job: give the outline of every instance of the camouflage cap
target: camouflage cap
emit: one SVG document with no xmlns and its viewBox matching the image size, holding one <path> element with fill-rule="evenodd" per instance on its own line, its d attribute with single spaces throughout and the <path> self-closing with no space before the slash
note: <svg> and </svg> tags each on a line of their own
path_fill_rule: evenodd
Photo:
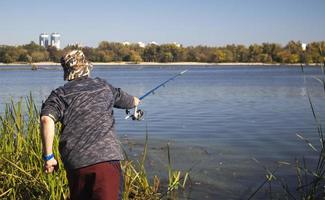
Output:
<svg viewBox="0 0 325 200">
<path fill-rule="evenodd" d="M 87 60 L 86 59 L 84 53 L 80 50 L 74 50 L 69 52 L 61 58 L 61 66 L 63 67 L 64 73 L 64 80 L 68 80 L 69 81 L 79 77 L 85 76 L 89 76 L 90 74 L 90 70 L 92 69 L 93 65 Z"/>
</svg>

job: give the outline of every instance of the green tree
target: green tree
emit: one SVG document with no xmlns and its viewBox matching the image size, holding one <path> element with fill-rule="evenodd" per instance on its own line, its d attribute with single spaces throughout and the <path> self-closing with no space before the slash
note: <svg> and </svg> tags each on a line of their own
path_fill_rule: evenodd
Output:
<svg viewBox="0 0 325 200">
<path fill-rule="evenodd" d="M 3 46 L 1 47 L 0 56 L 0 61 L 6 63 L 8 63 L 17 62 L 19 58 L 20 57 L 19 52 L 18 52 L 16 47 L 8 46 Z"/>
<path fill-rule="evenodd" d="M 261 61 L 264 62 L 279 62 L 280 59 L 277 57 L 279 52 L 280 52 L 282 48 L 281 45 L 273 43 L 263 43 L 262 46 L 262 53 L 265 54 L 261 57 Z"/>
<path fill-rule="evenodd" d="M 21 47 L 25 49 L 29 52 L 38 51 L 45 51 L 47 50 L 43 47 L 37 44 L 33 41 L 32 40 L 29 44 L 25 45 L 24 45 Z"/>
<path fill-rule="evenodd" d="M 111 47 L 110 43 L 107 41 L 103 41 L 99 43 L 98 48 L 98 49 L 103 50 L 112 50 Z"/>
<path fill-rule="evenodd" d="M 16 60 L 7 53 L 5 53 L 2 58 L 2 62 L 5 63 L 12 63 L 16 61 Z"/>
<path fill-rule="evenodd" d="M 20 55 L 20 56 L 18 60 L 21 62 L 25 62 L 30 63 L 33 61 L 31 56 L 28 54 L 24 54 Z"/>
<path fill-rule="evenodd" d="M 319 63 L 323 62 L 323 56 L 320 54 L 324 54 L 323 50 L 324 48 L 320 42 L 311 42 L 307 47 L 306 53 L 309 59 L 308 62 Z"/>
<path fill-rule="evenodd" d="M 33 51 L 31 54 L 31 55 L 33 62 L 36 62 L 49 61 L 49 55 L 47 51 Z"/>
<path fill-rule="evenodd" d="M 114 58 L 114 55 L 113 51 L 105 50 L 99 50 L 97 51 L 98 59 L 97 61 L 100 62 L 112 62 Z"/>
<path fill-rule="evenodd" d="M 0 62 L 10 63 L 13 62 L 31 62 L 50 61 L 59 62 L 62 55 L 68 51 L 75 49 L 82 49 L 88 59 L 93 62 L 129 61 L 136 62 L 146 61 L 147 62 L 180 62 L 184 61 L 193 62 L 256 62 L 271 63 L 275 62 L 280 63 L 297 63 L 301 62 L 318 63 L 325 61 L 325 41 L 308 43 L 306 52 L 302 50 L 300 41 L 291 41 L 283 47 L 279 44 L 271 43 L 254 44 L 247 47 L 243 45 L 227 45 L 223 47 L 193 46 L 186 47 L 178 46 L 174 44 L 147 45 L 144 49 L 137 44 L 125 45 L 115 42 L 101 41 L 97 48 L 87 47 L 81 47 L 77 45 L 69 46 L 60 51 L 54 47 L 45 48 L 36 44 L 35 42 L 20 46 L 14 46 L 0 45 Z"/>
<path fill-rule="evenodd" d="M 248 48 L 247 48 L 243 45 L 238 45 L 237 48 L 237 58 L 238 56 L 237 61 L 240 62 L 247 62 L 249 61 L 249 57 L 250 57 Z"/>
<path fill-rule="evenodd" d="M 226 55 L 223 51 L 219 49 L 215 49 L 211 54 L 209 59 L 208 62 L 213 62 L 218 63 L 227 61 L 226 60 Z"/>
<path fill-rule="evenodd" d="M 296 63 L 301 62 L 303 61 L 304 53 L 302 49 L 302 45 L 300 41 L 296 42 L 294 41 L 290 41 L 285 47 L 285 49 L 289 51 L 291 55 L 288 61 L 290 63 Z"/>
<path fill-rule="evenodd" d="M 289 51 L 284 49 L 282 50 L 281 51 L 277 53 L 277 57 L 280 63 L 290 63 L 290 57 L 291 55 Z"/>
<path fill-rule="evenodd" d="M 173 60 L 173 56 L 171 52 L 164 52 L 160 54 L 159 57 L 159 62 L 172 62 Z"/>
<path fill-rule="evenodd" d="M 262 47 L 256 44 L 252 44 L 254 45 L 250 45 L 249 48 L 249 62 L 261 62 L 259 54 L 260 55 L 263 51 Z"/>
<path fill-rule="evenodd" d="M 223 50 L 225 55 L 225 62 L 234 62 L 234 55 L 232 51 L 226 48 L 226 49 Z"/>
<path fill-rule="evenodd" d="M 83 47 L 82 50 L 84 53 L 86 57 L 89 61 L 96 62 L 101 62 L 100 59 L 100 57 L 98 53 L 99 50 L 94 48 L 88 47 Z"/>
<path fill-rule="evenodd" d="M 159 50 L 158 45 L 150 44 L 152 45 L 147 45 L 144 50 L 143 55 L 143 60 L 146 62 L 158 62 L 158 56 L 159 56 L 158 54 Z"/>
<path fill-rule="evenodd" d="M 189 62 L 198 62 L 200 58 L 199 59 L 199 54 L 195 49 L 194 47 L 188 47 L 187 50 L 187 57 L 186 61 Z"/>
<path fill-rule="evenodd" d="M 61 56 L 63 55 L 62 51 L 57 49 L 56 47 L 52 46 L 51 46 L 47 48 L 48 54 L 50 61 L 56 62 L 60 62 Z"/>
<path fill-rule="evenodd" d="M 130 53 L 130 57 L 129 61 L 136 62 L 134 63 L 138 63 L 142 62 L 142 59 L 140 55 L 137 51 L 131 50 Z"/>
<path fill-rule="evenodd" d="M 302 45 L 300 41 L 297 42 L 293 41 L 289 41 L 287 45 L 285 46 L 285 50 L 286 49 L 292 54 L 296 54 L 300 55 L 302 52 Z"/>
<path fill-rule="evenodd" d="M 258 60 L 263 63 L 272 63 L 272 57 L 268 54 L 265 53 L 263 54 L 264 53 L 260 54 Z"/>
</svg>

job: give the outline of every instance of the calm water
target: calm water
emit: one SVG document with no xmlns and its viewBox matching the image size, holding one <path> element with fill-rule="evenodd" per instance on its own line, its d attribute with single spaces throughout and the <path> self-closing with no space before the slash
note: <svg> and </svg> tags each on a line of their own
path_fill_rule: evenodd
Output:
<svg viewBox="0 0 325 200">
<path fill-rule="evenodd" d="M 323 89 L 313 76 L 319 76 L 321 72 L 318 67 L 306 69 L 307 73 L 305 82 L 299 67 L 250 67 L 246 66 L 204 67 L 189 66 L 189 72 L 162 88 L 154 95 L 147 97 L 142 103 L 141 107 L 146 113 L 145 120 L 140 122 L 124 120 L 124 110 L 116 110 L 117 128 L 121 138 L 130 138 L 134 140 L 133 145 L 124 145 L 132 155 L 136 156 L 142 146 L 146 126 L 148 127 L 150 149 L 148 166 L 153 168 L 152 173 L 165 174 L 167 158 L 165 145 L 170 141 L 174 167 L 186 170 L 192 168 L 192 173 L 193 190 L 189 197 L 196 199 L 245 199 L 264 179 L 265 175 L 262 164 L 272 169 L 276 166 L 276 161 L 285 161 L 292 162 L 296 158 L 306 156 L 308 164 L 313 165 L 312 159 L 315 154 L 302 141 L 297 138 L 296 133 L 300 133 L 318 146 L 317 132 L 306 94 L 306 87 L 315 105 L 317 113 L 321 118 L 325 118 L 324 93 Z M 39 104 L 48 96 L 51 90 L 63 84 L 61 69 L 30 71 L 29 67 L 16 70 L 11 70 L 3 66 L 0 70 L 0 111 L 3 110 L 4 103 L 9 101 L 11 97 L 18 99 L 27 95 L 31 91 Z M 185 69 L 185 67 L 157 67 L 153 68 L 140 66 L 119 68 L 109 68 L 98 67 L 94 69 L 93 76 L 98 76 L 134 95 L 140 96 L 159 83 Z M 293 170 L 283 167 L 279 172 L 290 183 L 294 182 Z M 260 161 L 261 165 L 254 162 L 253 157 Z M 263 190 L 259 196 L 265 195 Z"/>
</svg>

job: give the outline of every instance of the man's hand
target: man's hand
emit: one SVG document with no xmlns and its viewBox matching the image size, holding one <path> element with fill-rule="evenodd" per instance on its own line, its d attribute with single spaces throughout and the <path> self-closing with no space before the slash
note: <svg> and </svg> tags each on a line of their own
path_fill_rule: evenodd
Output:
<svg viewBox="0 0 325 200">
<path fill-rule="evenodd" d="M 134 106 L 138 106 L 140 102 L 139 98 L 135 97 L 134 98 Z"/>
<path fill-rule="evenodd" d="M 47 161 L 44 161 L 44 169 L 45 173 L 51 173 L 55 170 L 56 172 L 58 169 L 58 164 L 56 159 L 54 158 L 51 159 Z"/>
</svg>

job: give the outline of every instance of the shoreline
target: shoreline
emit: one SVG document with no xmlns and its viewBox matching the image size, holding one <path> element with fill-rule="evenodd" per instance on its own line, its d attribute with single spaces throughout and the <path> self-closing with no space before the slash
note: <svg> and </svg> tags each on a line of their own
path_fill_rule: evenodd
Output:
<svg viewBox="0 0 325 200">
<path fill-rule="evenodd" d="M 302 64 L 300 63 L 291 64 L 285 63 L 244 63 L 240 62 L 230 63 L 216 63 L 194 62 L 171 62 L 167 63 L 151 62 L 142 62 L 138 63 L 130 62 L 93 62 L 92 64 L 95 66 L 184 66 L 188 65 L 197 66 L 299 66 Z M 61 66 L 61 64 L 60 63 L 50 62 L 39 62 L 35 63 L 30 63 L 32 64 L 26 63 L 0 63 L 0 67 L 5 66 L 30 66 L 34 65 L 39 66 Z M 316 66 L 320 64 L 315 63 L 311 63 L 310 66 Z"/>
</svg>

